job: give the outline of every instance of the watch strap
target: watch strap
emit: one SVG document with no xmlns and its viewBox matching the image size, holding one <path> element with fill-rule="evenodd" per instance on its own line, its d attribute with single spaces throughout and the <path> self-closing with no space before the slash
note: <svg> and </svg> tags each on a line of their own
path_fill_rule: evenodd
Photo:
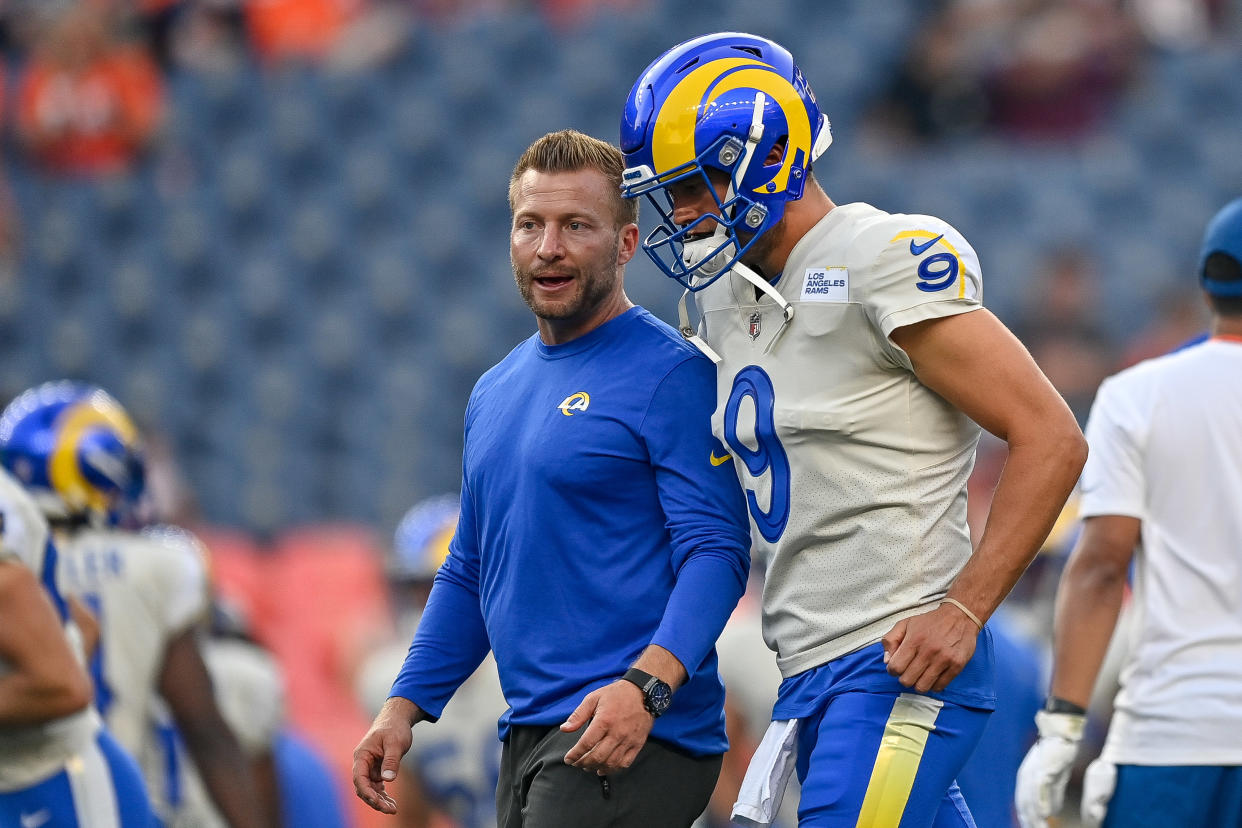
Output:
<svg viewBox="0 0 1242 828">
<path fill-rule="evenodd" d="M 660 679 L 646 672 L 634 667 L 630 667 L 623 676 L 623 679 L 636 685 L 646 694 L 654 683 Z"/>
</svg>

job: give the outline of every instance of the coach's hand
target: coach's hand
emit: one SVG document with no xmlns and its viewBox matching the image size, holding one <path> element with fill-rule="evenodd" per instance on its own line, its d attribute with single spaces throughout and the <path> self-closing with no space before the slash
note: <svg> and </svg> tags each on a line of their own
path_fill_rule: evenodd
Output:
<svg viewBox="0 0 1242 828">
<path fill-rule="evenodd" d="M 1062 808 L 1067 782 L 1084 730 L 1085 716 L 1071 713 L 1053 713 L 1041 711 L 1035 715 L 1039 738 L 1025 757 L 1017 773 L 1015 796 L 1015 805 L 1021 828 L 1046 828 L 1048 818 L 1057 814 Z"/>
<path fill-rule="evenodd" d="M 398 697 L 392 697 L 387 700 L 368 731 L 354 751 L 352 770 L 356 795 L 373 809 L 388 814 L 396 814 L 397 803 L 385 789 L 385 783 L 395 780 L 401 759 L 412 744 L 412 725 L 426 716 L 419 707 L 409 700 Z"/>
<path fill-rule="evenodd" d="M 567 764 L 604 775 L 621 770 L 630 766 L 645 743 L 654 723 L 654 717 L 644 707 L 642 691 L 630 681 L 618 680 L 588 694 L 560 728 L 564 732 L 574 732 L 587 722 L 591 722 L 577 742 L 563 758 Z"/>
<path fill-rule="evenodd" d="M 898 678 L 901 684 L 923 693 L 943 690 L 960 672 L 973 656 L 979 631 L 974 621 L 951 604 L 942 604 L 935 610 L 899 621 L 882 639 L 887 671 Z"/>
</svg>

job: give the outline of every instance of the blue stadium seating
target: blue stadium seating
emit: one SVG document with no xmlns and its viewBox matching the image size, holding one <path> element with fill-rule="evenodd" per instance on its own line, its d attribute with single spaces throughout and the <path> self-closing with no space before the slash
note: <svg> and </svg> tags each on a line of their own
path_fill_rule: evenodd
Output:
<svg viewBox="0 0 1242 828">
<path fill-rule="evenodd" d="M 834 124 L 838 141 L 816 169 L 837 201 L 865 200 L 890 210 L 935 213 L 955 223 L 977 247 L 985 267 L 988 303 L 1002 316 L 1019 311 L 1044 254 L 1061 244 L 1081 245 L 1098 257 L 1114 335 L 1141 326 L 1152 313 L 1151 299 L 1186 280 L 1202 221 L 1224 200 L 1242 191 L 1242 56 L 1234 43 L 1182 54 L 1158 54 L 1107 125 L 1080 143 L 1024 147 L 991 137 L 893 154 L 871 145 L 858 129 L 870 100 L 883 89 L 927 7 L 912 0 L 876 2 L 729 4 L 709 20 L 691 0 L 664 0 L 623 12 L 606 9 L 564 29 L 525 9 L 415 27 L 404 50 L 373 71 L 265 70 L 253 65 L 212 74 L 176 73 L 169 80 L 169 116 L 161 145 L 132 175 L 95 184 L 53 180 L 26 167 L 9 146 L 10 181 L 25 233 L 17 276 L 0 284 L 0 340 L 9 347 L 0 380 L 7 395 L 54 376 L 71 375 L 103 383 L 171 439 L 209 520 L 268 532 L 308 520 L 356 519 L 389 529 L 411 501 L 458 486 L 462 411 L 475 378 L 535 328 L 513 287 L 508 260 L 507 180 L 518 151 L 545 131 L 572 126 L 610 139 L 616 135 L 620 103 L 634 77 L 662 49 L 700 29 L 746 28 L 781 39 L 798 57 Z M 668 319 L 679 291 L 640 256 L 627 273 L 630 296 Z M 809 14 L 824 25 L 802 26 Z"/>
</svg>

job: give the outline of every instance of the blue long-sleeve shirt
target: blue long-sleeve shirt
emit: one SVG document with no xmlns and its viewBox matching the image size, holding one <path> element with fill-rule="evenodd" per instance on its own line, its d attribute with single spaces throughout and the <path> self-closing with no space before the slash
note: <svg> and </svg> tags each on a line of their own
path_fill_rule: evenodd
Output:
<svg viewBox="0 0 1242 828">
<path fill-rule="evenodd" d="M 685 666 L 690 678 L 675 694 L 670 710 L 656 722 L 651 734 L 698 756 L 727 749 L 714 643 L 743 591 L 749 567 L 749 535 L 744 501 L 731 463 L 719 462 L 725 453 L 709 432 L 715 400 L 715 367 L 668 326 L 636 307 L 589 333 L 563 345 L 549 346 L 533 335 L 478 381 L 467 408 L 460 521 L 447 559 L 437 575 L 426 610 L 391 694 L 410 699 L 434 717 L 492 648 L 509 709 L 499 722 L 502 739 L 510 724 L 561 724 L 589 691 L 618 679 L 649 643 L 667 648 Z"/>
</svg>

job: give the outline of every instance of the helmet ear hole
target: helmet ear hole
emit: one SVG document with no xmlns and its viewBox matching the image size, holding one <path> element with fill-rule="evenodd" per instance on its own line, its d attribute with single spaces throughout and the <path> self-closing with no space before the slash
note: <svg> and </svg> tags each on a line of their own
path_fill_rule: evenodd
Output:
<svg viewBox="0 0 1242 828">
<path fill-rule="evenodd" d="M 784 135 L 776 141 L 769 151 L 764 161 L 764 166 L 780 165 L 783 162 L 788 144 L 788 135 Z"/>
</svg>

